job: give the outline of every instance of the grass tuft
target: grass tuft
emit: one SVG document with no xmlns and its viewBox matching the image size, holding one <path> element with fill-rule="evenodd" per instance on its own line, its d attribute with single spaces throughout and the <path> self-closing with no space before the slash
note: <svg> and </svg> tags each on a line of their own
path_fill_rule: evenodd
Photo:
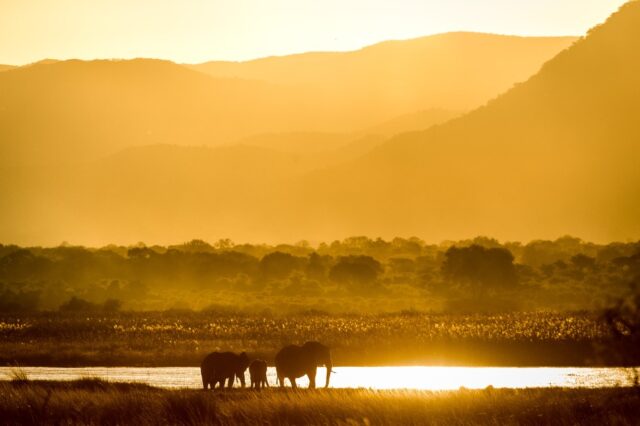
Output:
<svg viewBox="0 0 640 426">
<path fill-rule="evenodd" d="M 20 366 L 16 364 L 16 365 L 11 367 L 9 375 L 10 376 L 10 380 L 15 383 L 24 383 L 29 381 L 28 375 L 27 374 Z"/>
<path fill-rule="evenodd" d="M 43 382 L 33 381 L 19 386 L 10 381 L 0 383 L 0 419 L 11 419 L 11 424 L 97 424 L 114 425 L 135 424 L 140 425 L 173 424 L 197 425 L 206 424 L 232 426 L 248 424 L 307 425 L 394 425 L 409 424 L 458 425 L 485 424 L 521 424 L 528 425 L 547 424 L 572 425 L 606 424 L 637 425 L 640 396 L 633 388 L 591 389 L 497 389 L 446 391 L 439 392 L 406 390 L 379 391 L 359 389 L 297 390 L 275 388 L 257 392 L 246 389 L 235 389 L 224 392 L 213 392 L 186 389 L 172 390 L 90 380 L 72 382 Z"/>
</svg>

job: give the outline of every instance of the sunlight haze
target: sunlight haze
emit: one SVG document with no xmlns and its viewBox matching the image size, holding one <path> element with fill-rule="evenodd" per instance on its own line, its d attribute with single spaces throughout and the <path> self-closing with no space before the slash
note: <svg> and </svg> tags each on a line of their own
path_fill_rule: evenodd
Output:
<svg viewBox="0 0 640 426">
<path fill-rule="evenodd" d="M 640 0 L 0 0 L 0 425 L 383 425 L 639 425 L 640 393 Z"/>
<path fill-rule="evenodd" d="M 603 20 L 626 1 L 622 0 L 490 0 L 470 1 L 410 0 L 384 1 L 377 0 L 323 1 L 299 0 L 210 0 L 166 1 L 142 0 L 133 2 L 121 0 L 98 0 L 89 2 L 78 0 L 1 0 L 0 5 L 0 64 L 22 65 L 46 58 L 68 59 L 155 57 L 180 62 L 195 63 L 210 60 L 240 60 L 310 51 L 344 51 L 391 39 L 404 39 L 452 31 L 470 31 L 520 35 L 584 35 L 589 28 Z"/>
</svg>

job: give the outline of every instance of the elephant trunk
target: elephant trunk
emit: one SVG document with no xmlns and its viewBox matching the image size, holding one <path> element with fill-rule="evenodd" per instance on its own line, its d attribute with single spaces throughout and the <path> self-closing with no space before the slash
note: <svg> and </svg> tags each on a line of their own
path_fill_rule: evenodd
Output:
<svg viewBox="0 0 640 426">
<path fill-rule="evenodd" d="M 332 363 L 330 359 L 329 362 L 325 364 L 326 368 L 326 379 L 325 388 L 328 388 L 330 383 L 330 377 L 332 370 Z"/>
</svg>

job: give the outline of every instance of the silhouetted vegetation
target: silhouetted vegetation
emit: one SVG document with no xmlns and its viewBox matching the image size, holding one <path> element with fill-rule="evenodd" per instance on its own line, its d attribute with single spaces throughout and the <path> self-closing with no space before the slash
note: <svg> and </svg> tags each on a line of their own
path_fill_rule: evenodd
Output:
<svg viewBox="0 0 640 426">
<path fill-rule="evenodd" d="M 601 351 L 609 357 L 613 356 L 617 364 L 622 365 L 635 367 L 633 370 L 633 378 L 636 388 L 640 390 L 640 346 L 640 287 L 634 282 L 630 288 L 630 292 L 605 311 L 603 317 L 611 336 L 602 346 Z"/>
<path fill-rule="evenodd" d="M 0 246 L 0 309 L 4 312 L 32 312 L 38 310 L 58 310 L 70 312 L 134 310 L 200 309 L 212 311 L 261 312 L 275 309 L 279 312 L 321 311 L 333 313 L 354 312 L 390 312 L 410 309 L 455 312 L 601 309 L 624 295 L 630 283 L 640 275 L 640 243 L 592 244 L 570 237 L 549 241 L 534 241 L 527 244 L 512 242 L 502 243 L 482 236 L 473 240 L 430 244 L 416 238 L 387 240 L 354 237 L 314 247 L 305 242 L 293 245 L 237 244 L 225 239 L 213 244 L 198 240 L 169 247 L 137 245 L 133 247 L 109 246 L 96 249 L 64 245 L 53 248 Z"/>
<path fill-rule="evenodd" d="M 437 424 L 458 425 L 481 424 L 567 424 L 609 424 L 628 425 L 637 424 L 637 408 L 640 403 L 638 394 L 629 389 L 531 389 L 517 390 L 505 389 L 465 390 L 441 392 L 419 391 L 381 391 L 340 389 L 291 391 L 270 388 L 258 393 L 252 390 L 235 390 L 216 395 L 198 390 L 165 390 L 136 384 L 110 383 L 97 380 L 88 379 L 74 382 L 46 382 L 0 383 L 0 419 L 11 419 L 11 424 L 136 424 L 140 425 L 171 424 L 213 424 L 217 425 L 268 424 L 288 425 L 367 424 L 395 425 L 400 424 Z"/>
<path fill-rule="evenodd" d="M 311 340 L 321 341 L 331 348 L 335 365 L 397 365 L 401 364 L 444 365 L 533 366 L 546 365 L 570 366 L 587 365 L 616 365 L 620 362 L 617 353 L 598 354 L 595 348 L 608 344 L 612 335 L 605 321 L 601 321 L 598 313 L 516 313 L 457 315 L 408 311 L 391 314 L 329 314 L 310 311 L 293 315 L 272 313 L 244 314 L 224 312 L 174 310 L 163 312 L 132 312 L 106 313 L 102 311 L 62 312 L 5 315 L 0 317 L 0 365 L 90 366 L 198 366 L 204 357 L 212 351 L 247 352 L 251 358 L 272 359 L 283 345 Z"/>
</svg>

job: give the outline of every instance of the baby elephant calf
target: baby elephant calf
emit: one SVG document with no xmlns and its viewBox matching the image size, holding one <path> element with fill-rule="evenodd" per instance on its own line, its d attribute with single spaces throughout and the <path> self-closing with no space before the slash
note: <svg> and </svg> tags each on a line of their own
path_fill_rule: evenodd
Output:
<svg viewBox="0 0 640 426">
<path fill-rule="evenodd" d="M 260 389 L 264 386 L 269 387 L 267 379 L 267 365 L 266 361 L 257 359 L 251 362 L 249 368 L 251 383 L 252 388 Z"/>
</svg>

